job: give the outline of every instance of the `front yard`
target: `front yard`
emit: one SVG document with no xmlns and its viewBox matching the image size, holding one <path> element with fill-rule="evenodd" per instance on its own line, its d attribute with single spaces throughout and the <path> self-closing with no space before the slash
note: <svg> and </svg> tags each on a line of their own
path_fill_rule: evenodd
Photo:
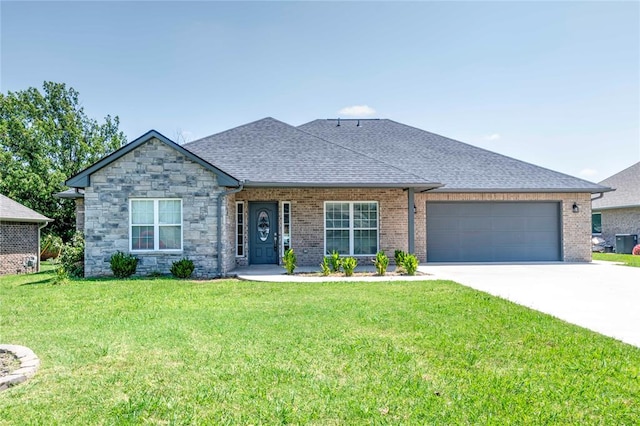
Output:
<svg viewBox="0 0 640 426">
<path fill-rule="evenodd" d="M 606 253 L 593 253 L 592 256 L 593 260 L 598 260 L 615 262 L 619 262 L 624 264 L 628 266 L 640 267 L 640 256 L 628 254 Z"/>
<path fill-rule="evenodd" d="M 162 279 L 74 281 L 64 286 L 52 286 L 50 272 L 32 275 L 0 277 L 0 342 L 28 346 L 41 358 L 41 367 L 34 379 L 0 394 L 0 424 L 309 424 L 634 424 L 640 416 L 640 349 L 639 349 L 448 281 L 319 284 L 259 283 L 230 280 L 195 282 Z"/>
</svg>

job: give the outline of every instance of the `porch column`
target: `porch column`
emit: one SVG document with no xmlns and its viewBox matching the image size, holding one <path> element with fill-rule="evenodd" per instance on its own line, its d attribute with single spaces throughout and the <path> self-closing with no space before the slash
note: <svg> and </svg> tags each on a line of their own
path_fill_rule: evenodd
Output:
<svg viewBox="0 0 640 426">
<path fill-rule="evenodd" d="M 414 188 L 408 188 L 407 194 L 408 196 L 407 200 L 408 228 L 408 253 L 415 253 L 415 227 L 414 220 L 415 216 L 414 209 L 415 204 L 414 199 Z"/>
</svg>

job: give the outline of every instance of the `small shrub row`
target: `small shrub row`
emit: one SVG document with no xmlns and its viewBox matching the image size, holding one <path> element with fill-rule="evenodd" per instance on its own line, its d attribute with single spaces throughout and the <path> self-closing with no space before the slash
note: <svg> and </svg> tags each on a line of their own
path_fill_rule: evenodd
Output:
<svg viewBox="0 0 640 426">
<path fill-rule="evenodd" d="M 110 267 L 115 277 L 120 278 L 127 278 L 135 274 L 139 260 L 133 255 L 118 251 L 110 257 Z M 170 270 L 171 274 L 177 278 L 184 279 L 189 278 L 192 274 L 195 268 L 193 261 L 187 258 L 184 258 L 172 263 Z"/>
<path fill-rule="evenodd" d="M 412 276 L 416 273 L 419 263 L 417 257 L 413 254 L 407 253 L 401 250 L 395 250 L 394 254 L 394 258 L 396 265 L 396 271 L 399 273 L 403 273 Z"/>
<path fill-rule="evenodd" d="M 320 265 L 322 275 L 327 276 L 333 273 L 337 273 L 342 270 L 346 276 L 352 276 L 354 271 L 357 266 L 358 262 L 356 258 L 352 257 L 341 257 L 338 251 L 334 251 L 328 256 L 324 257 Z"/>
</svg>

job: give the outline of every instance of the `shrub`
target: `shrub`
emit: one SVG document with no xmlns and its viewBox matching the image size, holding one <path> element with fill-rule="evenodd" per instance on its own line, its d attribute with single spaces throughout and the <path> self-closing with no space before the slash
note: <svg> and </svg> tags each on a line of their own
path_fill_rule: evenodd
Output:
<svg viewBox="0 0 640 426">
<path fill-rule="evenodd" d="M 632 254 L 635 255 L 639 255 L 640 257 L 640 244 L 639 244 L 635 246 L 634 247 L 632 251 Z"/>
<path fill-rule="evenodd" d="M 377 274 L 381 276 L 384 276 L 389 263 L 389 259 L 384 252 L 385 251 L 379 251 L 376 255 L 376 257 L 373 262 L 376 268 Z"/>
<path fill-rule="evenodd" d="M 293 249 L 291 248 L 290 248 L 285 251 L 283 259 L 285 269 L 286 269 L 288 275 L 292 275 L 296 267 L 296 263 L 297 259 Z"/>
<path fill-rule="evenodd" d="M 341 265 L 345 274 L 345 276 L 349 277 L 352 276 L 355 269 L 358 263 L 357 259 L 352 257 L 347 257 L 343 259 L 342 258 Z"/>
<path fill-rule="evenodd" d="M 320 263 L 321 271 L 321 272 L 323 276 L 327 276 L 330 275 L 331 271 L 331 269 L 330 262 L 328 257 L 324 257 L 322 262 Z"/>
<path fill-rule="evenodd" d="M 74 277 L 84 277 L 84 238 L 82 232 L 76 232 L 72 238 L 71 241 L 63 245 L 60 252 L 58 268 L 55 274 L 68 278 L 69 276 Z"/>
<path fill-rule="evenodd" d="M 120 278 L 125 278 L 129 277 L 135 273 L 136 271 L 138 260 L 135 256 L 121 252 L 122 251 L 118 251 L 112 255 L 110 259 L 110 266 L 113 273 L 115 277 Z"/>
<path fill-rule="evenodd" d="M 417 270 L 419 264 L 418 260 L 416 256 L 412 254 L 406 254 L 403 259 L 403 265 L 402 265 L 408 276 L 409 275 L 414 275 Z"/>
<path fill-rule="evenodd" d="M 183 259 L 173 262 L 170 271 L 175 277 L 184 279 L 189 278 L 192 274 L 194 270 L 194 265 L 193 261 L 187 258 L 183 258 Z"/>
<path fill-rule="evenodd" d="M 41 251 L 40 256 L 41 260 L 46 260 L 59 257 L 64 245 L 62 239 L 58 236 L 51 234 L 47 234 L 41 241 Z"/>
<path fill-rule="evenodd" d="M 400 273 L 404 273 L 405 272 L 404 267 L 404 259 L 407 255 L 407 253 L 401 250 L 395 250 L 394 253 L 394 258 L 396 266 L 396 272 Z"/>
<path fill-rule="evenodd" d="M 338 251 L 334 250 L 331 254 L 329 258 L 330 267 L 332 272 L 339 272 L 342 265 L 342 260 Z"/>
</svg>

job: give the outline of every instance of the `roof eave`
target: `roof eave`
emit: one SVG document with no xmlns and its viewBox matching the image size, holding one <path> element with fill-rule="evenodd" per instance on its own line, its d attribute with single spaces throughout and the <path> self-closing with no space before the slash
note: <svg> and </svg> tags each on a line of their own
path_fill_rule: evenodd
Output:
<svg viewBox="0 0 640 426">
<path fill-rule="evenodd" d="M 593 194 L 612 191 L 612 188 L 604 188 L 600 189 L 598 188 L 455 188 L 446 187 L 434 190 L 437 192 L 466 193 L 588 193 Z"/>
<path fill-rule="evenodd" d="M 423 190 L 439 188 L 444 185 L 440 183 L 383 183 L 363 182 L 359 183 L 349 182 L 261 182 L 245 181 L 244 186 L 246 188 L 326 188 L 398 188 L 402 189 L 407 188 L 423 189 Z"/>
<path fill-rule="evenodd" d="M 42 219 L 32 218 L 18 218 L 0 217 L 0 221 L 5 222 L 11 222 L 32 223 L 49 223 L 54 221 L 54 219 L 46 218 L 48 217 L 43 217 Z"/>
</svg>

